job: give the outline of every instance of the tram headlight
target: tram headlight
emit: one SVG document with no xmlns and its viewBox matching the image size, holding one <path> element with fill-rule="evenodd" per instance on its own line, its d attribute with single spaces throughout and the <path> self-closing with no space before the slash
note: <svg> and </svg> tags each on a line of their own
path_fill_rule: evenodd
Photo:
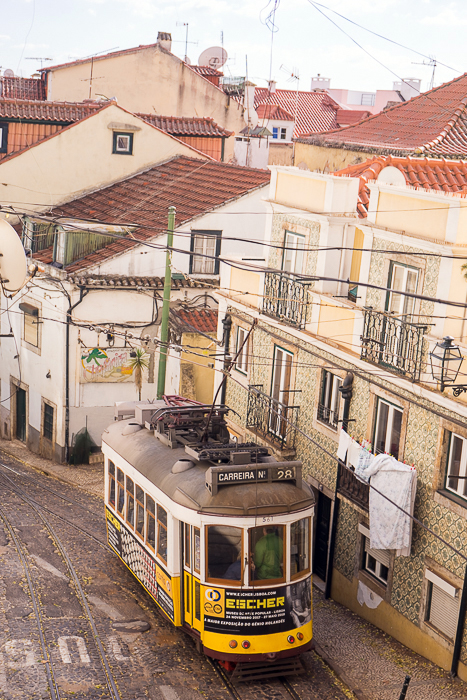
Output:
<svg viewBox="0 0 467 700">
<path fill-rule="evenodd" d="M 287 640 L 290 644 L 294 644 L 295 640 L 295 638 L 291 635 L 290 634 L 287 638 Z"/>
<path fill-rule="evenodd" d="M 304 639 L 304 635 L 300 632 L 297 632 L 297 636 L 296 634 L 298 640 L 301 641 Z"/>
<path fill-rule="evenodd" d="M 250 647 L 251 646 L 249 641 L 247 640 L 243 640 L 241 644 L 241 646 L 245 649 L 249 649 Z"/>
<path fill-rule="evenodd" d="M 229 647 L 233 649 L 236 648 L 238 644 L 236 640 L 231 640 L 229 643 Z"/>
</svg>

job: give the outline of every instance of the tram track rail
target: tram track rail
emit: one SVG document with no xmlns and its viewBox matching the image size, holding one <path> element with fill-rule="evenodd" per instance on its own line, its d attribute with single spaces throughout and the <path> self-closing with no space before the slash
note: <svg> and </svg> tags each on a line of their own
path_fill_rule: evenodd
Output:
<svg viewBox="0 0 467 700">
<path fill-rule="evenodd" d="M 56 512 L 51 510 L 44 505 L 28 495 L 28 497 L 33 504 L 47 513 L 57 518 L 87 537 L 107 552 L 115 556 L 114 551 L 104 542 L 87 531 Z M 47 487 L 43 486 L 36 480 L 1 463 L 0 464 L 0 468 L 5 468 L 21 478 L 32 480 L 34 485 L 47 491 L 67 502 L 68 504 L 77 505 L 83 508 L 89 513 L 96 517 L 99 517 L 99 515 L 87 509 L 76 501 L 67 498 Z M 10 481 L 14 484 L 13 480 Z"/>
<path fill-rule="evenodd" d="M 224 669 L 216 660 L 209 659 L 210 664 L 218 677 L 226 688 L 230 696 L 234 700 L 247 700 L 246 697 L 249 683 L 247 681 L 244 685 L 238 686 L 233 683 Z M 302 700 L 302 698 L 295 690 L 290 683 L 287 678 L 283 677 L 278 677 L 280 678 L 268 680 L 267 683 L 280 683 L 290 697 L 294 700 Z M 308 700 L 315 700 L 315 696 L 308 695 Z M 245 689 L 245 694 L 241 693 L 240 689 Z M 270 696 L 265 691 L 265 698 Z"/>
<path fill-rule="evenodd" d="M 66 565 L 78 599 L 88 622 L 97 651 L 111 700 L 122 700 L 112 670 L 106 657 L 106 652 L 98 631 L 83 588 L 69 555 L 57 534 L 53 526 L 43 512 L 44 508 L 28 496 L 21 487 L 16 484 L 11 478 L 3 474 L 4 483 L 9 482 L 10 487 L 38 516 L 49 533 L 62 559 Z M 43 622 L 27 558 L 22 544 L 14 531 L 14 527 L 3 508 L 0 508 L 0 514 L 5 523 L 7 529 L 14 541 L 27 578 L 34 610 L 38 624 L 42 650 L 45 657 L 47 677 L 52 696 L 52 700 L 60 700 L 60 694 L 54 677 L 51 657 L 43 631 Z"/>
<path fill-rule="evenodd" d="M 51 659 L 50 652 L 43 630 L 43 622 L 39 604 L 28 560 L 21 542 L 17 536 L 11 523 L 3 508 L 0 506 L 0 517 L 3 521 L 6 529 L 15 545 L 27 582 L 32 604 L 34 615 L 37 623 L 38 631 L 43 658 L 42 661 L 45 665 L 47 681 L 52 700 L 60 700 L 60 695 L 57 684 Z"/>
</svg>

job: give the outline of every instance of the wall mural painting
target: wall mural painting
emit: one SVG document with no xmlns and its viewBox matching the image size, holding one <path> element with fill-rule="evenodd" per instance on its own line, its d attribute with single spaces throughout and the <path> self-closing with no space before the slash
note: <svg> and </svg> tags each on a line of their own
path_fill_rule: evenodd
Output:
<svg viewBox="0 0 467 700">
<path fill-rule="evenodd" d="M 112 383 L 130 382 L 134 381 L 130 355 L 131 348 L 101 348 L 96 347 L 81 349 L 80 383 L 93 383 L 108 382 Z"/>
</svg>

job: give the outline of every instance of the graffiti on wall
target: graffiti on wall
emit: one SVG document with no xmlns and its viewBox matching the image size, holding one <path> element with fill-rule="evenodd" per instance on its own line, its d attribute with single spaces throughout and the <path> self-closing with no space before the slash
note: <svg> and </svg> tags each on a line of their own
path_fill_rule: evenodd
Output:
<svg viewBox="0 0 467 700">
<path fill-rule="evenodd" d="M 116 382 L 117 383 L 134 381 L 130 355 L 131 348 L 95 348 L 89 348 L 81 349 L 80 383 Z"/>
</svg>

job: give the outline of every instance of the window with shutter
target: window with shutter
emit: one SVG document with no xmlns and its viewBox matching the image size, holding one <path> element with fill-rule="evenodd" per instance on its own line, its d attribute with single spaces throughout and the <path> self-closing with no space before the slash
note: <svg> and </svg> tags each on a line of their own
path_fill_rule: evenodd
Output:
<svg viewBox="0 0 467 700">
<path fill-rule="evenodd" d="M 359 524 L 358 529 L 363 536 L 363 556 L 362 569 L 367 572 L 383 584 L 387 586 L 391 562 L 391 553 L 387 550 L 380 550 L 372 549 L 370 545 L 370 531 L 363 524 Z"/>
<path fill-rule="evenodd" d="M 426 620 L 435 628 L 447 637 L 453 640 L 455 636 L 457 627 L 459 608 L 459 589 L 456 588 L 430 570 L 425 570 L 425 576 L 428 580 L 428 602 Z"/>
</svg>

